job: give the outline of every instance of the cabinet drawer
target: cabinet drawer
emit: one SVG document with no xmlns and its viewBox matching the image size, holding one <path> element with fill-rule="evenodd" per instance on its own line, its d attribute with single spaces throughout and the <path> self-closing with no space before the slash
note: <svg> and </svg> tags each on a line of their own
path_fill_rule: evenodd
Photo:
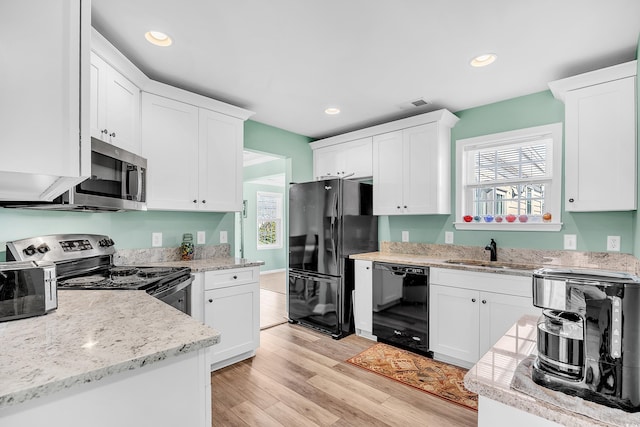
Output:
<svg viewBox="0 0 640 427">
<path fill-rule="evenodd" d="M 509 295 L 531 297 L 532 295 L 532 280 L 530 276 L 520 276 L 492 273 L 485 273 L 450 269 L 430 268 L 430 283 L 440 285 L 483 291 L 500 293 Z"/>
<path fill-rule="evenodd" d="M 259 280 L 258 275 L 258 268 L 243 268 L 239 269 L 228 269 L 205 272 L 205 290 L 218 289 L 247 283 L 256 282 Z"/>
</svg>

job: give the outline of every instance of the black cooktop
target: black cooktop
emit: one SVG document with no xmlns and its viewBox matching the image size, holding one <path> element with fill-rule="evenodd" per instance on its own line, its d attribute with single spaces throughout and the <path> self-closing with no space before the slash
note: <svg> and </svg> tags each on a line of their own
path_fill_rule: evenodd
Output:
<svg viewBox="0 0 640 427">
<path fill-rule="evenodd" d="M 190 269 L 185 267 L 155 267 L 133 266 L 113 266 L 82 273 L 73 277 L 62 278 L 58 280 L 57 285 L 59 289 L 113 289 L 136 290 L 144 290 L 151 294 L 155 293 L 168 287 L 171 283 L 185 281 L 190 275 Z"/>
</svg>

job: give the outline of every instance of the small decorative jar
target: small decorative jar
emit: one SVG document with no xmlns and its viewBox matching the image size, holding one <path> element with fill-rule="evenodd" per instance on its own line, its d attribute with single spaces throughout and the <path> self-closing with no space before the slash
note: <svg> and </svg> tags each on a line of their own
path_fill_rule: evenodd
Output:
<svg viewBox="0 0 640 427">
<path fill-rule="evenodd" d="M 184 233 L 183 236 L 183 240 L 181 246 L 181 259 L 185 261 L 189 261 L 193 260 L 194 251 L 193 236 L 191 233 Z"/>
</svg>

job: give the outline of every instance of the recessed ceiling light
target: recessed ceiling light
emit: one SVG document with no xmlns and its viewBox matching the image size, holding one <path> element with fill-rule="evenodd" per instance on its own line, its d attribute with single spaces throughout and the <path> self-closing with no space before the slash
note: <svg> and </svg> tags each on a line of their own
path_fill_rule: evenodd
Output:
<svg viewBox="0 0 640 427">
<path fill-rule="evenodd" d="M 148 31 L 145 35 L 146 40 L 151 43 L 158 46 L 166 47 L 172 45 L 172 39 L 166 34 L 162 32 L 156 31 Z"/>
<path fill-rule="evenodd" d="M 340 113 L 340 109 L 336 107 L 330 107 L 326 109 L 325 108 L 325 113 L 329 115 L 336 115 Z"/>
<path fill-rule="evenodd" d="M 492 63 L 497 59 L 497 55 L 492 53 L 488 53 L 486 54 L 478 55 L 471 60 L 470 65 L 474 67 L 483 67 L 488 65 Z"/>
</svg>

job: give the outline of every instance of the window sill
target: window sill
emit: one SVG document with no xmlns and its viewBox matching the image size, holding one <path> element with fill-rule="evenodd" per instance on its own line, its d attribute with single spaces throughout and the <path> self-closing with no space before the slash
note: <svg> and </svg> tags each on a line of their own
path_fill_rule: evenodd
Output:
<svg viewBox="0 0 640 427">
<path fill-rule="evenodd" d="M 499 223 L 459 222 L 455 222 L 454 225 L 457 230 L 476 230 L 499 231 L 561 231 L 562 223 L 553 222 L 549 223 L 511 223 L 505 222 Z"/>
</svg>

